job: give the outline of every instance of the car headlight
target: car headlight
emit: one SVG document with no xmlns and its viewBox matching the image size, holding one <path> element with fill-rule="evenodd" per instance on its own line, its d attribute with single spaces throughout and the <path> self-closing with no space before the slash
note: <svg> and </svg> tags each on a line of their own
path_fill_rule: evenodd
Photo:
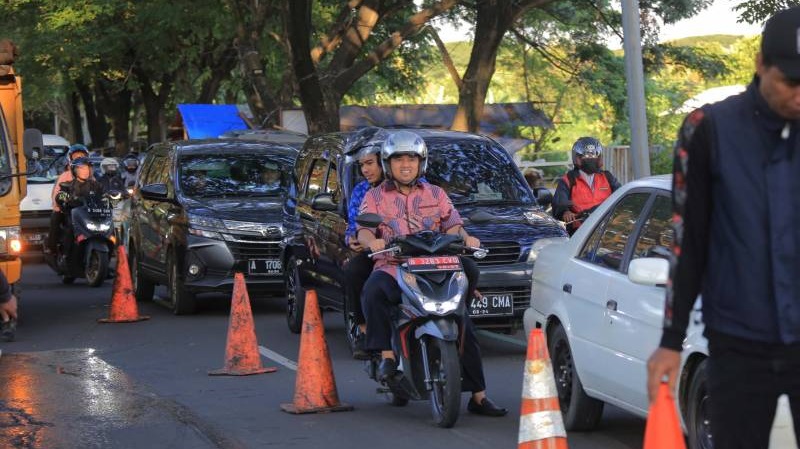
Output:
<svg viewBox="0 0 800 449">
<path fill-rule="evenodd" d="M 197 236 L 215 239 L 222 239 L 221 235 L 218 231 L 225 228 L 223 222 L 219 219 L 192 214 L 188 214 L 189 233 Z"/>
<path fill-rule="evenodd" d="M 86 226 L 90 231 L 99 232 L 104 232 L 110 229 L 112 223 L 105 221 L 107 222 L 101 222 L 87 221 Z"/>
<path fill-rule="evenodd" d="M 4 227 L 0 228 L 0 253 L 8 253 L 17 254 L 21 252 L 22 248 L 22 242 L 20 236 L 21 234 L 19 226 L 13 226 L 9 227 Z"/>
<path fill-rule="evenodd" d="M 545 247 L 551 244 L 558 243 L 562 243 L 568 241 L 568 237 L 552 237 L 548 238 L 541 238 L 535 241 L 531 247 L 528 257 L 527 262 L 535 262 L 538 257 L 539 252 Z"/>
</svg>

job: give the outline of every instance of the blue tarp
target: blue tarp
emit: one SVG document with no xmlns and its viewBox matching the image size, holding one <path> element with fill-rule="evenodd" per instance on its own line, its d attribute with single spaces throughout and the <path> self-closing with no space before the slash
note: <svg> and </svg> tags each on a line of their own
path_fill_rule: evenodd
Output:
<svg viewBox="0 0 800 449">
<path fill-rule="evenodd" d="M 189 139 L 211 138 L 217 138 L 226 131 L 246 129 L 249 127 L 240 116 L 239 111 L 236 105 L 189 104 L 179 104 L 178 108 L 182 118 L 184 128 Z"/>
</svg>

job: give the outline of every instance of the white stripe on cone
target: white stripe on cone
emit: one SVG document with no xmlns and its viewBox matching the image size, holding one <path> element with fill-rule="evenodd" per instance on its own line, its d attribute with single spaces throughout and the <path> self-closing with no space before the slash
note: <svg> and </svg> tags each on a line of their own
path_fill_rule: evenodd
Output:
<svg viewBox="0 0 800 449">
<path fill-rule="evenodd" d="M 557 397 L 557 392 L 555 386 L 555 382 L 553 370 L 551 364 L 545 360 L 539 359 L 525 362 L 525 372 L 522 395 L 523 399 L 544 399 Z"/>
<path fill-rule="evenodd" d="M 566 431 L 564 427 L 560 411 L 557 410 L 553 411 L 547 411 L 535 412 L 530 414 L 522 415 L 520 419 L 520 427 L 518 443 L 522 443 L 556 437 L 566 438 Z"/>
</svg>

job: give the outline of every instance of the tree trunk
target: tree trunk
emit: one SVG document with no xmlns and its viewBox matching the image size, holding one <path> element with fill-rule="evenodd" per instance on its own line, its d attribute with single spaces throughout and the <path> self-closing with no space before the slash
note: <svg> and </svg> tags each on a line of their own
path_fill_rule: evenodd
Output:
<svg viewBox="0 0 800 449">
<path fill-rule="evenodd" d="M 111 121 L 115 144 L 114 156 L 119 156 L 124 155 L 129 147 L 130 143 L 130 137 L 129 128 L 132 105 L 132 93 L 128 88 L 123 88 L 116 92 L 109 92 L 109 90 L 102 82 L 98 82 L 98 91 L 101 97 L 97 100 L 103 102 L 103 109 L 107 111 Z"/>
<path fill-rule="evenodd" d="M 248 104 L 254 116 L 255 122 L 263 128 L 270 128 L 278 125 L 279 109 L 269 90 L 269 85 L 261 59 L 261 54 L 253 43 L 248 40 L 240 40 L 238 46 L 239 58 L 245 79 L 245 88 Z"/>
<path fill-rule="evenodd" d="M 82 119 L 80 111 L 80 95 L 76 92 L 69 95 L 67 102 L 69 106 L 68 115 L 68 119 L 67 119 L 69 126 L 68 132 L 67 132 L 61 134 L 71 142 L 78 142 L 84 140 L 83 134 Z"/>
<path fill-rule="evenodd" d="M 164 75 L 158 88 L 158 93 L 154 90 L 151 79 L 141 70 L 133 69 L 141 85 L 140 89 L 144 106 L 147 125 L 148 144 L 152 144 L 164 141 L 166 137 L 164 110 L 165 105 L 173 85 L 173 77 L 169 74 Z"/>
<path fill-rule="evenodd" d="M 220 59 L 212 62 L 211 67 L 211 76 L 202 86 L 200 95 L 198 97 L 197 102 L 201 104 L 212 103 L 218 92 L 223 81 L 229 77 L 236 65 L 237 61 L 234 51 L 233 45 L 229 45 L 223 52 Z"/>
<path fill-rule="evenodd" d="M 300 97 L 308 127 L 309 134 L 339 131 L 339 107 L 342 96 L 336 93 L 333 88 L 323 89 L 319 79 L 318 74 L 311 57 L 310 37 L 311 33 L 311 0 L 287 0 L 286 28 L 289 39 L 290 55 L 293 65 L 295 76 L 298 81 Z"/>
<path fill-rule="evenodd" d="M 99 147 L 103 146 L 108 138 L 110 127 L 106 122 L 103 114 L 98 110 L 98 106 L 95 101 L 93 92 L 90 87 L 81 81 L 76 81 L 76 87 L 83 103 L 89 132 L 90 144 L 94 147 Z M 86 142 L 84 139 L 82 142 Z"/>
</svg>

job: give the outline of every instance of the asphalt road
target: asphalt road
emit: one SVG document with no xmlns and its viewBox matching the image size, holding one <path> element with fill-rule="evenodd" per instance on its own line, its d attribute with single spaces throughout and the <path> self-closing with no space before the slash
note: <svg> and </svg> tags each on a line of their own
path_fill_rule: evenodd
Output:
<svg viewBox="0 0 800 449">
<path fill-rule="evenodd" d="M 223 366 L 230 300 L 226 295 L 203 296 L 198 314 L 179 318 L 160 305 L 150 302 L 139 305 L 140 313 L 152 316 L 149 321 L 121 324 L 99 324 L 96 319 L 107 316 L 112 282 L 93 290 L 80 280 L 69 286 L 62 285 L 58 277 L 42 264 L 29 264 L 24 267 L 20 322 L 15 343 L 0 343 L 0 384 L 8 386 L 0 394 L 0 445 L 21 448 L 125 448 L 129 447 L 206 448 L 302 447 L 349 448 L 371 445 L 382 448 L 433 447 L 485 448 L 514 447 L 517 443 L 524 348 L 518 335 L 516 344 L 482 334 L 481 339 L 489 394 L 495 402 L 512 410 L 505 418 L 486 418 L 463 412 L 454 429 L 439 429 L 431 424 L 428 402 L 413 402 L 403 408 L 389 406 L 363 371 L 363 363 L 350 358 L 344 339 L 340 314 L 324 313 L 326 333 L 340 399 L 356 408 L 350 412 L 294 416 L 280 411 L 280 404 L 292 401 L 295 382 L 293 363 L 297 358 L 300 337 L 287 331 L 282 298 L 251 298 L 258 339 L 265 366 L 277 366 L 275 373 L 243 377 L 210 377 L 206 372 Z M 599 431 L 569 434 L 570 448 L 620 449 L 641 447 L 644 421 L 614 407 L 607 407 Z"/>
</svg>

